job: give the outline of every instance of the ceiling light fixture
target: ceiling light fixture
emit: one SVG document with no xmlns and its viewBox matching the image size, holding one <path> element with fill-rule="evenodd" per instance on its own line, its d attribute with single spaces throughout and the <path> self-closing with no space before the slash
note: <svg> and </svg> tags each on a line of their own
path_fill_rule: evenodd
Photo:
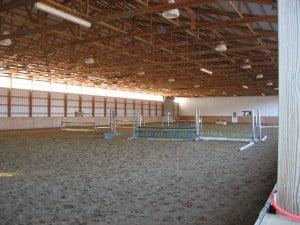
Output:
<svg viewBox="0 0 300 225">
<path fill-rule="evenodd" d="M 243 69 L 251 69 L 252 67 L 250 63 L 250 60 L 248 59 L 246 59 L 245 62 L 241 67 Z"/>
<path fill-rule="evenodd" d="M 224 42 L 220 42 L 215 48 L 216 51 L 219 52 L 223 52 L 227 51 L 227 47 L 225 43 Z"/>
<path fill-rule="evenodd" d="M 211 75 L 213 74 L 213 72 L 204 68 L 199 69 L 203 72 L 204 72 Z"/>
<path fill-rule="evenodd" d="M 267 86 L 272 86 L 273 84 L 273 82 L 269 82 L 268 81 Z"/>
<path fill-rule="evenodd" d="M 260 73 L 261 74 L 257 74 L 256 79 L 263 79 L 264 77 L 264 75 Z"/>
<path fill-rule="evenodd" d="M 143 71 L 141 71 L 136 74 L 140 75 L 145 75 L 145 72 Z"/>
<path fill-rule="evenodd" d="M 95 62 L 93 57 L 88 57 L 90 58 L 86 58 L 85 61 L 86 64 L 94 64 Z"/>
<path fill-rule="evenodd" d="M 167 82 L 171 83 L 175 82 L 175 79 L 173 78 L 171 78 L 167 80 L 169 81 Z"/>
<path fill-rule="evenodd" d="M 171 10 L 167 10 L 162 13 L 162 16 L 167 19 L 174 19 L 180 16 L 180 14 L 179 9 L 169 9 Z M 170 4 L 174 4 L 175 2 L 175 0 L 168 0 L 169 5 Z"/>
<path fill-rule="evenodd" d="M 55 16 L 69 21 L 84 27 L 89 28 L 93 25 L 89 22 L 76 16 L 70 14 L 57 9 L 46 4 L 40 2 L 36 2 L 34 5 L 35 8 L 44 12 L 51 14 Z"/>
<path fill-rule="evenodd" d="M 245 85 L 241 86 L 245 89 L 249 89 L 249 87 Z"/>
<path fill-rule="evenodd" d="M 4 46 L 8 46 L 12 45 L 12 40 L 8 38 L 9 39 L 3 39 L 0 41 L 0 45 Z M 3 34 L 3 36 L 8 35 L 10 35 L 10 32 L 8 31 L 4 31 Z"/>
</svg>

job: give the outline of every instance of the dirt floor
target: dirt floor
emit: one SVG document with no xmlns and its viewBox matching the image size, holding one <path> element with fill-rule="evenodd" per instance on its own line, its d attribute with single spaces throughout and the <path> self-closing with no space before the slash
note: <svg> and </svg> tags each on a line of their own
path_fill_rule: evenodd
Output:
<svg viewBox="0 0 300 225">
<path fill-rule="evenodd" d="M 0 132 L 0 225 L 62 224 L 91 225 L 199 225 L 253 225 L 276 180 L 277 150 L 277 129 L 267 129 L 268 140 L 264 143 L 260 143 L 243 152 L 237 150 L 243 143 L 223 142 L 151 141 L 140 140 L 128 141 L 125 136 L 116 137 L 111 141 L 103 141 L 103 136 L 92 132 L 83 133 L 54 130 Z M 236 132 L 237 127 L 227 125 L 225 131 Z M 217 132 L 221 127 L 210 126 L 208 130 Z M 240 133 L 246 130 L 246 126 L 239 126 Z"/>
</svg>

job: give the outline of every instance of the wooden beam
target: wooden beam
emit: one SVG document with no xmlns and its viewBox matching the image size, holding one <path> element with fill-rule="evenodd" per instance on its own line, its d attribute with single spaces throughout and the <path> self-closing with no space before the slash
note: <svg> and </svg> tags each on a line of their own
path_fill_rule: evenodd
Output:
<svg viewBox="0 0 300 225">
<path fill-rule="evenodd" d="M 82 96 L 83 95 L 79 94 L 79 112 L 82 112 Z"/>
<path fill-rule="evenodd" d="M 92 117 L 95 117 L 95 96 L 92 96 Z"/>
<path fill-rule="evenodd" d="M 119 115 L 118 114 L 117 110 L 118 112 L 117 103 L 117 98 L 115 98 L 114 101 L 114 106 L 115 116 Z"/>
<path fill-rule="evenodd" d="M 11 117 L 11 113 L 12 103 L 12 88 L 9 88 L 8 90 L 8 94 L 7 98 L 9 99 L 7 99 L 8 103 L 8 117 Z"/>
<path fill-rule="evenodd" d="M 124 115 L 126 118 L 127 114 L 127 101 L 125 97 L 124 102 Z"/>
<path fill-rule="evenodd" d="M 68 94 L 66 93 L 64 93 L 64 117 L 67 117 L 67 113 L 68 101 Z"/>
<path fill-rule="evenodd" d="M 51 92 L 48 92 L 47 99 L 47 116 L 50 117 L 51 117 Z"/>
<path fill-rule="evenodd" d="M 300 65 L 299 61 L 300 49 L 300 26 L 299 22 L 300 8 L 300 1 L 290 0 L 278 0 L 279 16 L 279 133 L 278 156 L 278 183 L 279 205 L 289 212 L 295 214 L 300 215 L 300 190 L 299 186 L 300 182 L 300 104 L 299 100 L 300 94 Z"/>
<path fill-rule="evenodd" d="M 107 97 L 104 97 L 104 117 L 108 116 L 107 115 Z"/>
<path fill-rule="evenodd" d="M 32 113 L 33 109 L 32 111 L 33 107 L 33 99 L 32 90 L 29 90 L 29 117 L 32 117 Z"/>
</svg>

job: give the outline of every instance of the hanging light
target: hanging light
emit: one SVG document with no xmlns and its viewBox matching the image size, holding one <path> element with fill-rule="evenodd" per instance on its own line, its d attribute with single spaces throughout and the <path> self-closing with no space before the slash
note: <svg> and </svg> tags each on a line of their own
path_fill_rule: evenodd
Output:
<svg viewBox="0 0 300 225">
<path fill-rule="evenodd" d="M 48 5 L 41 2 L 36 2 L 34 5 L 35 8 L 44 12 L 51 14 L 55 16 L 69 21 L 77 24 L 84 27 L 89 28 L 93 25 L 89 22 L 83 19 L 68 13 L 62 11 Z"/>
<path fill-rule="evenodd" d="M 260 73 L 261 74 L 257 74 L 256 79 L 260 79 L 264 78 L 264 75 Z"/>
<path fill-rule="evenodd" d="M 245 63 L 240 67 L 243 69 L 251 69 L 252 67 L 250 63 L 250 61 L 248 58 L 246 61 L 245 59 Z"/>
<path fill-rule="evenodd" d="M 211 75 L 213 74 L 213 72 L 207 69 L 203 68 L 199 69 L 203 72 L 204 72 Z"/>
<path fill-rule="evenodd" d="M 93 57 L 88 57 L 90 58 L 86 58 L 85 61 L 86 64 L 94 64 L 95 62 Z"/>
<path fill-rule="evenodd" d="M 12 40 L 8 38 L 9 39 L 4 39 L 0 41 L 0 45 L 4 46 L 8 46 L 12 45 Z M 4 31 L 3 34 L 3 36 L 8 35 L 10 35 L 10 32 L 8 31 Z"/>
<path fill-rule="evenodd" d="M 180 16 L 180 14 L 179 9 L 169 9 L 171 10 L 164 11 L 162 14 L 163 17 L 167 19 L 174 19 Z M 170 4 L 174 4 L 175 2 L 175 0 L 168 0 L 169 5 Z"/>
<path fill-rule="evenodd" d="M 227 47 L 225 43 L 224 42 L 220 42 L 215 48 L 216 51 L 218 52 L 222 52 L 227 51 Z"/>
</svg>

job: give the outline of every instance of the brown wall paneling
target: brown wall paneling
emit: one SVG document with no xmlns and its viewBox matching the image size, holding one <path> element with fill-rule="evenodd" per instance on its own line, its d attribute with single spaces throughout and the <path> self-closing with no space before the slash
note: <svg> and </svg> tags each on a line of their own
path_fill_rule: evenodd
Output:
<svg viewBox="0 0 300 225">
<path fill-rule="evenodd" d="M 0 88 L 0 117 L 8 117 L 8 90 L 10 89 L 4 88 Z"/>
<path fill-rule="evenodd" d="M 82 95 L 81 98 L 81 104 L 82 108 L 81 106 L 82 111 L 84 114 L 84 116 L 89 117 L 93 116 L 93 96 L 89 95 Z"/>
<path fill-rule="evenodd" d="M 47 117 L 48 115 L 48 92 L 38 91 L 32 91 L 32 117 Z"/>
<path fill-rule="evenodd" d="M 65 94 L 64 93 L 60 93 L 52 92 L 51 95 L 51 117 L 63 117 L 64 115 L 64 98 Z"/>
<path fill-rule="evenodd" d="M 101 96 L 95 96 L 95 116 L 104 116 L 104 103 L 105 97 Z"/>
<path fill-rule="evenodd" d="M 29 93 L 30 91 L 28 90 L 12 89 L 11 106 L 11 117 L 29 117 Z"/>
</svg>

